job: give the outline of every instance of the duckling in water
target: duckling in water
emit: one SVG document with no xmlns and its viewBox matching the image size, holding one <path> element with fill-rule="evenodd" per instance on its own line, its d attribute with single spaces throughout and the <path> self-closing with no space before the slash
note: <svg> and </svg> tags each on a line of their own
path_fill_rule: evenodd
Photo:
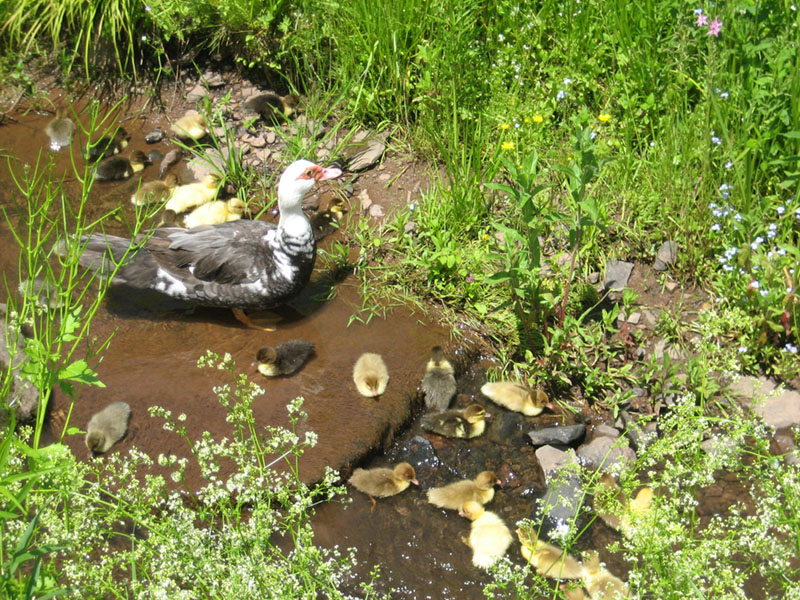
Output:
<svg viewBox="0 0 800 600">
<path fill-rule="evenodd" d="M 579 561 L 556 546 L 547 543 L 540 540 L 534 531 L 527 531 L 519 528 L 516 532 L 521 545 L 521 552 L 526 561 L 534 567 L 540 576 L 558 579 L 580 579 L 583 575 L 583 567 Z"/>
<path fill-rule="evenodd" d="M 631 533 L 632 520 L 644 514 L 650 508 L 653 497 L 652 489 L 645 487 L 640 490 L 635 497 L 629 500 L 622 495 L 622 490 L 611 474 L 603 473 L 599 479 L 593 500 L 593 509 L 604 523 L 610 527 L 622 533 L 627 537 Z"/>
<path fill-rule="evenodd" d="M 123 149 L 127 147 L 129 137 L 125 129 L 119 128 L 112 137 L 104 137 L 89 146 L 87 150 L 87 161 L 94 162 L 102 158 L 112 156 L 120 153 Z"/>
<path fill-rule="evenodd" d="M 126 434 L 130 415 L 130 406 L 124 402 L 115 402 L 93 415 L 88 424 L 85 442 L 91 454 L 106 452 Z"/>
<path fill-rule="evenodd" d="M 401 462 L 392 469 L 386 468 L 356 469 L 348 481 L 353 487 L 369 496 L 372 503 L 372 511 L 376 505 L 375 497 L 382 498 L 398 494 L 408 488 L 411 483 L 419 485 L 414 469 L 408 462 Z"/>
<path fill-rule="evenodd" d="M 442 348 L 435 345 L 432 350 L 431 357 L 426 366 L 426 372 L 422 381 L 422 388 L 425 395 L 425 404 L 427 409 L 437 411 L 443 411 L 449 408 L 450 403 L 456 392 L 456 384 L 453 367 L 445 357 Z"/>
<path fill-rule="evenodd" d="M 437 488 L 432 488 L 427 491 L 428 502 L 435 506 L 452 510 L 459 510 L 466 502 L 473 501 L 485 504 L 492 500 L 495 492 L 494 485 L 500 483 L 495 473 L 491 471 L 483 471 L 473 480 L 462 480 Z"/>
<path fill-rule="evenodd" d="M 289 375 L 295 372 L 303 365 L 314 350 L 314 345 L 308 341 L 297 339 L 279 344 L 275 347 L 267 346 L 258 350 L 256 361 L 252 363 L 263 376 L 274 377 L 282 375 Z"/>
<path fill-rule="evenodd" d="M 473 551 L 472 563 L 477 567 L 484 569 L 488 569 L 504 555 L 513 539 L 509 529 L 498 515 L 490 511 L 486 511 L 480 503 L 473 501 L 467 501 L 458 513 L 472 521 L 469 537 L 463 540 Z"/>
<path fill-rule="evenodd" d="M 55 152 L 59 151 L 63 147 L 69 146 L 76 127 L 75 123 L 67 116 L 68 112 L 65 107 L 59 107 L 56 111 L 56 117 L 45 126 L 45 132 L 48 136 L 50 140 L 50 149 Z"/>
<path fill-rule="evenodd" d="M 201 181 L 182 185 L 175 188 L 165 207 L 166 210 L 171 210 L 179 215 L 213 200 L 216 196 L 222 178 L 218 174 L 210 173 Z"/>
<path fill-rule="evenodd" d="M 389 376 L 387 368 L 381 356 L 374 353 L 364 353 L 359 358 L 354 365 L 353 374 L 354 381 L 359 393 L 366 397 L 376 398 L 384 393 L 388 384 Z"/>
<path fill-rule="evenodd" d="M 126 179 L 134 173 L 143 170 L 148 161 L 146 155 L 140 150 L 133 151 L 129 158 L 119 156 L 115 156 L 102 160 L 97 166 L 95 172 L 95 178 L 102 181 Z"/>
<path fill-rule="evenodd" d="M 218 200 L 214 200 L 201 205 L 185 216 L 183 220 L 185 228 L 192 228 L 204 225 L 210 225 L 232 221 L 241 219 L 246 209 L 244 202 L 237 197 L 233 197 L 226 201 Z"/>
<path fill-rule="evenodd" d="M 315 240 L 319 241 L 338 230 L 344 215 L 347 211 L 345 201 L 340 198 L 335 198 L 330 203 L 327 209 L 322 211 L 316 212 L 310 215 L 309 218 L 314 234 Z"/>
<path fill-rule="evenodd" d="M 590 551 L 587 554 L 583 564 L 583 584 L 592 600 L 604 600 L 623 599 L 629 597 L 629 590 L 626 584 L 619 578 L 615 576 L 608 571 L 601 565 L 597 551 Z"/>
<path fill-rule="evenodd" d="M 484 432 L 486 423 L 485 418 L 489 416 L 480 404 L 472 404 L 463 409 L 452 409 L 437 413 L 430 413 L 423 416 L 420 422 L 422 429 L 447 437 L 460 438 L 471 438 L 479 436 Z"/>
<path fill-rule="evenodd" d="M 267 92 L 253 97 L 247 100 L 243 105 L 244 108 L 257 113 L 265 121 L 272 124 L 279 124 L 283 123 L 296 112 L 299 104 L 299 96 L 291 94 L 282 97 L 277 94 L 271 92 Z"/>
<path fill-rule="evenodd" d="M 180 118 L 171 124 L 171 130 L 178 137 L 185 140 L 190 140 L 197 141 L 202 139 L 208 135 L 208 131 L 207 122 L 205 116 L 193 110 L 186 112 L 184 116 Z"/>
<path fill-rule="evenodd" d="M 527 416 L 538 416 L 545 407 L 553 408 L 546 394 L 540 390 L 530 390 L 525 386 L 512 382 L 492 382 L 482 385 L 481 392 L 494 402 L 511 410 L 522 413 Z"/>
<path fill-rule="evenodd" d="M 131 197 L 131 202 L 136 206 L 142 206 L 151 203 L 161 202 L 166 200 L 179 183 L 177 175 L 170 173 L 163 180 L 157 180 L 143 183 L 135 193 Z"/>
</svg>

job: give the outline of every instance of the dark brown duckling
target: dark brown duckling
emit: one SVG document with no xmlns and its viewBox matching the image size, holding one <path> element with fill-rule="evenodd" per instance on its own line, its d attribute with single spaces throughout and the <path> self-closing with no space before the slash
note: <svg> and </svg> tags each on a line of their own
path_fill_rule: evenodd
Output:
<svg viewBox="0 0 800 600">
<path fill-rule="evenodd" d="M 303 365 L 314 350 L 314 345 L 306 340 L 294 339 L 277 345 L 264 347 L 258 350 L 256 360 L 252 363 L 263 376 L 274 377 L 282 375 L 289 375 L 295 372 Z"/>
<path fill-rule="evenodd" d="M 133 151 L 129 158 L 118 156 L 114 156 L 103 160 L 97 165 L 95 173 L 95 179 L 103 181 L 126 179 L 134 173 L 143 170 L 148 161 L 146 155 L 140 150 Z"/>
<path fill-rule="evenodd" d="M 113 136 L 104 137 L 90 145 L 87 150 L 87 161 L 94 162 L 106 157 L 109 157 L 120 153 L 123 149 L 127 147 L 129 136 L 125 129 L 119 128 Z"/>
<path fill-rule="evenodd" d="M 257 113 L 265 121 L 272 124 L 280 124 L 286 122 L 286 120 L 297 112 L 299 103 L 299 96 L 292 94 L 281 96 L 271 92 L 267 92 L 250 98 L 243 104 L 244 108 Z"/>
<path fill-rule="evenodd" d="M 426 372 L 422 381 L 422 388 L 425 395 L 425 404 L 427 409 L 434 411 L 442 411 L 448 409 L 451 401 L 456 392 L 456 384 L 453 367 L 445 357 L 442 348 L 435 345 L 432 349 L 431 357 L 426 366 Z"/>
<path fill-rule="evenodd" d="M 481 435 L 485 429 L 487 415 L 485 410 L 480 404 L 472 404 L 463 409 L 453 409 L 435 413 L 429 413 L 423 416 L 420 422 L 422 429 L 447 437 L 458 438 L 472 438 Z"/>
</svg>

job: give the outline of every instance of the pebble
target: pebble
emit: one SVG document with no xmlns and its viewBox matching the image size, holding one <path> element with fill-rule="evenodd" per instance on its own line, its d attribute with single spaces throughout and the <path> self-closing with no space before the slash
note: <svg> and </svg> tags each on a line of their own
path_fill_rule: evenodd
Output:
<svg viewBox="0 0 800 600">
<path fill-rule="evenodd" d="M 151 144 L 157 143 L 163 140 L 166 135 L 164 131 L 159 128 L 156 128 L 146 134 L 144 139 L 146 143 Z"/>
</svg>

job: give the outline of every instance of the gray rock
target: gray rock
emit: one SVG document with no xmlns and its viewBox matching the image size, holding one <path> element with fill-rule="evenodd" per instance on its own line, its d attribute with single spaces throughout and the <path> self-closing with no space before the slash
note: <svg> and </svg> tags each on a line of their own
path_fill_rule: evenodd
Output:
<svg viewBox="0 0 800 600">
<path fill-rule="evenodd" d="M 342 154 L 344 159 L 347 170 L 354 172 L 361 171 L 371 167 L 379 161 L 385 151 L 386 147 L 385 141 L 387 134 L 371 134 L 360 130 L 345 146 L 342 150 Z"/>
<path fill-rule="evenodd" d="M 266 146 L 266 140 L 264 136 L 259 135 L 255 135 L 245 134 L 241 138 L 244 143 L 254 148 L 262 148 Z"/>
<path fill-rule="evenodd" d="M 157 143 L 163 140 L 166 135 L 164 131 L 159 128 L 156 128 L 145 135 L 145 142 L 149 144 Z"/>
<path fill-rule="evenodd" d="M 601 424 L 594 427 L 592 432 L 594 438 L 601 437 L 608 437 L 614 439 L 620 438 L 620 433 L 618 429 L 609 425 Z"/>
<path fill-rule="evenodd" d="M 195 103 L 208 95 L 208 91 L 203 85 L 198 83 L 188 92 L 186 96 L 186 100 L 190 103 Z"/>
<path fill-rule="evenodd" d="M 771 449 L 774 454 L 781 456 L 786 464 L 791 465 L 796 465 L 800 464 L 800 457 L 798 454 L 795 443 L 795 437 L 790 429 L 785 429 L 776 433 L 772 441 Z"/>
<path fill-rule="evenodd" d="M 678 287 L 678 283 L 674 281 L 669 281 L 665 283 L 665 289 L 670 293 L 674 292 Z"/>
<path fill-rule="evenodd" d="M 213 89 L 221 87 L 225 85 L 225 82 L 221 74 L 212 71 L 208 71 L 202 75 L 202 81 L 206 88 Z"/>
<path fill-rule="evenodd" d="M 547 427 L 537 430 L 532 430 L 527 434 L 531 442 L 534 446 L 541 446 L 557 444 L 560 445 L 568 445 L 581 439 L 585 434 L 585 425 L 574 425 Z"/>
<path fill-rule="evenodd" d="M 739 397 L 743 405 L 752 410 L 769 426 L 776 429 L 793 426 L 800 425 L 800 393 L 780 385 L 764 377 L 755 378 L 747 376 L 741 378 L 730 385 L 730 390 Z"/>
<path fill-rule="evenodd" d="M 623 438 L 616 439 L 604 436 L 594 438 L 589 442 L 579 447 L 577 451 L 577 455 L 585 467 L 594 470 L 612 471 L 619 467 L 622 463 L 636 460 L 636 455 Z"/>
<path fill-rule="evenodd" d="M 598 283 L 600 278 L 600 274 L 597 272 L 591 272 L 588 277 L 588 281 L 593 285 Z"/>
<path fill-rule="evenodd" d="M 265 139 L 268 145 L 269 144 L 274 144 L 277 138 L 277 135 L 274 130 L 269 130 L 265 135 Z"/>
<path fill-rule="evenodd" d="M 492 419 L 486 431 L 485 436 L 489 440 L 499 444 L 509 445 L 518 447 L 524 443 L 523 430 L 522 431 L 523 419 L 521 414 L 513 412 L 503 412 Z"/>
<path fill-rule="evenodd" d="M 627 319 L 627 323 L 632 324 L 638 324 L 641 319 L 641 312 L 637 311 L 634 311 L 629 315 Z"/>
<path fill-rule="evenodd" d="M 572 527 L 576 521 L 581 507 L 583 495 L 580 479 L 575 471 L 567 467 L 576 463 L 574 455 L 568 454 L 550 446 L 544 446 L 536 450 L 536 455 L 544 471 L 547 487 L 545 494 L 534 510 L 533 519 L 537 521 L 541 520 L 545 532 L 557 528 Z"/>
<path fill-rule="evenodd" d="M 662 359 L 665 353 L 672 361 L 683 360 L 686 358 L 686 352 L 679 347 L 668 343 L 665 339 L 659 339 L 656 343 L 653 349 L 654 356 L 658 359 Z"/>
<path fill-rule="evenodd" d="M 381 218 L 385 216 L 385 209 L 380 205 L 376 204 L 372 204 L 369 209 L 369 215 L 374 218 Z"/>
<path fill-rule="evenodd" d="M 663 271 L 667 270 L 668 266 L 674 263 L 677 257 L 678 247 L 678 243 L 674 241 L 665 241 L 660 248 L 656 256 L 653 268 L 657 271 Z"/>
<path fill-rule="evenodd" d="M 611 260 L 606 263 L 605 288 L 614 291 L 618 291 L 624 289 L 633 270 L 634 264 L 628 262 L 615 260 Z"/>
<path fill-rule="evenodd" d="M 441 482 L 450 482 L 455 477 L 460 477 L 459 473 L 440 459 L 430 441 L 421 435 L 417 435 L 403 444 L 397 451 L 394 460 L 398 462 L 405 461 L 413 465 L 418 479 L 425 484 L 425 487 L 434 487 Z"/>
</svg>

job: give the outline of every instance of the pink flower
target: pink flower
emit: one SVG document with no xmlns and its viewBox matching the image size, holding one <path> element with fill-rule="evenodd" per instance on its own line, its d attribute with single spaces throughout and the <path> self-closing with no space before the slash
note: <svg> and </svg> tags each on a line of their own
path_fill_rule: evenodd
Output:
<svg viewBox="0 0 800 600">
<path fill-rule="evenodd" d="M 708 24 L 708 20 L 707 16 L 701 13 L 697 13 L 697 19 L 696 24 L 699 28 Z"/>
<path fill-rule="evenodd" d="M 708 35 L 712 35 L 715 37 L 719 37 L 720 32 L 722 27 L 722 23 L 719 19 L 715 17 L 709 25 Z"/>
</svg>

